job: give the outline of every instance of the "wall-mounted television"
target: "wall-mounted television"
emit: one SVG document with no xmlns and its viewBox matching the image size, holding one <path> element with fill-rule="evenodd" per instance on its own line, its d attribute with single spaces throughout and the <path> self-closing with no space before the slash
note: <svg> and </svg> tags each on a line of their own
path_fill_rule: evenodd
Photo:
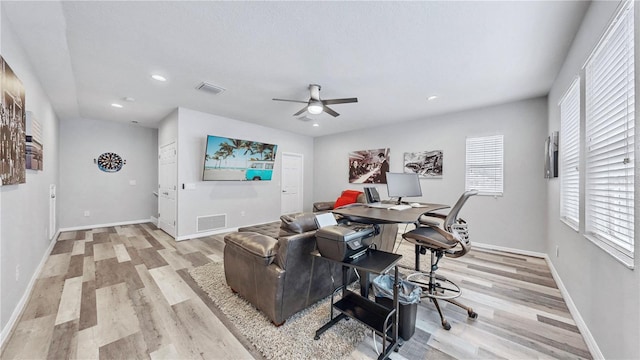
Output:
<svg viewBox="0 0 640 360">
<path fill-rule="evenodd" d="M 277 145 L 253 141 L 208 135 L 206 145 L 203 174 L 203 181 L 267 181 L 272 180 L 275 161 L 276 157 Z"/>
</svg>

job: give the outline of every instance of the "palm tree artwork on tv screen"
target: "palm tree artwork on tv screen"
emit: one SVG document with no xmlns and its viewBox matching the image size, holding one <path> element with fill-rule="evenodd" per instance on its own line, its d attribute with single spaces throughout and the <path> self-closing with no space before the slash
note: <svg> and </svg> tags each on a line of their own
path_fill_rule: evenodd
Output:
<svg viewBox="0 0 640 360">
<path fill-rule="evenodd" d="M 203 175 L 203 181 L 218 180 L 255 181 L 272 179 L 277 149 L 277 145 L 245 140 L 214 136 L 209 135 L 207 139 Z"/>
</svg>

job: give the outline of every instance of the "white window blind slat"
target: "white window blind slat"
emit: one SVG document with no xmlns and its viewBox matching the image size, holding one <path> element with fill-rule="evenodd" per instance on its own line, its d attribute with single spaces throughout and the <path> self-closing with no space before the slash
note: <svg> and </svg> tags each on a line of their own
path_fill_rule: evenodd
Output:
<svg viewBox="0 0 640 360">
<path fill-rule="evenodd" d="M 617 19 L 612 24 L 585 67 L 585 149 L 585 228 L 586 234 L 614 250 L 613 254 L 627 264 L 633 263 L 634 235 L 634 150 L 635 124 L 634 33 L 633 13 L 634 2 L 630 1 Z"/>
<path fill-rule="evenodd" d="M 579 139 L 580 109 L 580 80 L 578 77 L 570 86 L 567 92 L 560 102 L 560 135 L 559 144 L 560 162 L 559 166 L 560 176 L 560 218 L 577 231 L 579 226 L 579 208 L 580 204 L 579 197 L 579 148 L 580 144 Z"/>
<path fill-rule="evenodd" d="M 466 190 L 477 189 L 480 195 L 502 195 L 503 191 L 503 136 L 500 135 L 481 137 L 467 138 L 466 143 L 466 177 L 465 186 Z"/>
</svg>

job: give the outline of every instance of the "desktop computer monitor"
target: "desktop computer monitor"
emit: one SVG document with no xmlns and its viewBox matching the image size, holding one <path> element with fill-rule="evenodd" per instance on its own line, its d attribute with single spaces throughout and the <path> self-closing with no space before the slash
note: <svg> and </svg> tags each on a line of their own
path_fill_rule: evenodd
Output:
<svg viewBox="0 0 640 360">
<path fill-rule="evenodd" d="M 397 173 L 387 172 L 387 184 L 388 196 L 392 198 L 397 197 L 398 198 L 397 203 L 400 204 L 403 197 L 418 197 L 422 196 L 421 186 L 418 174 L 414 173 Z"/>
</svg>

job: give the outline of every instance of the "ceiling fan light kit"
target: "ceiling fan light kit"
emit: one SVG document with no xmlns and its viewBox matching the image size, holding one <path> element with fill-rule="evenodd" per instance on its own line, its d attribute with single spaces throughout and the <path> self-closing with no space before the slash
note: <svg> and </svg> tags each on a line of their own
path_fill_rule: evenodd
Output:
<svg viewBox="0 0 640 360">
<path fill-rule="evenodd" d="M 310 114 L 314 114 L 315 115 L 322 113 L 323 109 L 323 104 L 319 101 L 310 101 L 309 106 L 308 104 L 307 110 Z"/>
<path fill-rule="evenodd" d="M 280 101 L 304 103 L 308 105 L 293 115 L 296 116 L 300 115 L 306 111 L 314 115 L 324 112 L 334 117 L 340 116 L 337 112 L 327 106 L 328 105 L 358 102 L 357 98 L 331 99 L 321 100 L 319 94 L 321 86 L 316 84 L 309 84 L 310 97 L 307 101 L 273 98 L 274 101 Z"/>
</svg>

